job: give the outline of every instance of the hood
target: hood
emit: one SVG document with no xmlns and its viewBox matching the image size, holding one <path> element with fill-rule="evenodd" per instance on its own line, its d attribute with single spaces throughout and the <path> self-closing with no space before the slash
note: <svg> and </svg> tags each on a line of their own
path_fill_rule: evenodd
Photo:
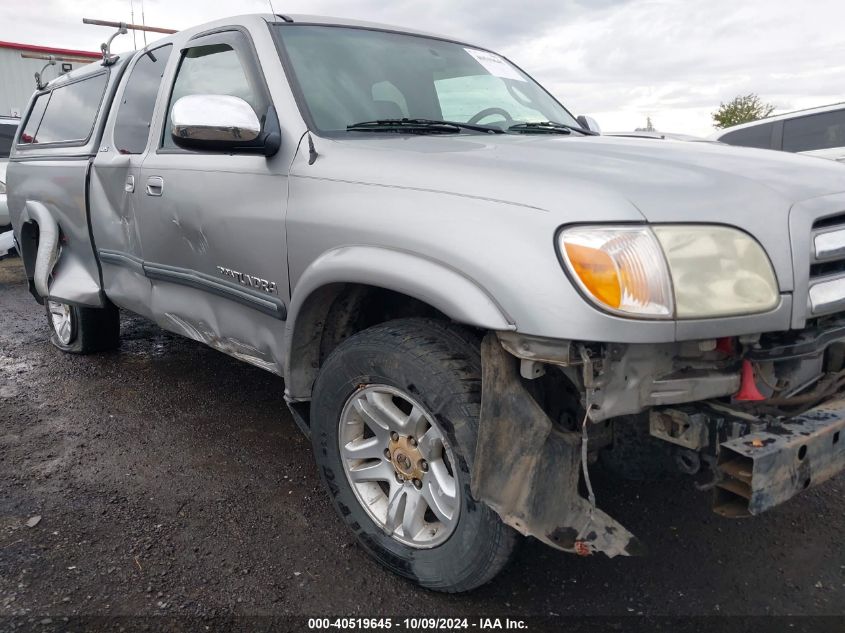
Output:
<svg viewBox="0 0 845 633">
<path fill-rule="evenodd" d="M 333 145 L 345 156 L 342 162 L 346 179 L 382 185 L 400 186 L 496 199 L 554 211 L 564 191 L 588 187 L 594 195 L 612 195 L 629 201 L 650 221 L 665 221 L 667 212 L 677 214 L 675 220 L 688 221 L 690 216 L 724 202 L 732 203 L 731 215 L 734 219 L 749 195 L 760 195 L 789 205 L 805 199 L 845 191 L 845 170 L 838 164 L 789 153 L 707 143 L 609 137 L 587 137 L 543 135 L 373 136 L 333 141 Z"/>
<path fill-rule="evenodd" d="M 560 223 L 593 222 L 716 223 L 737 226 L 757 238 L 770 254 L 783 290 L 792 287 L 791 262 L 781 254 L 791 252 L 787 220 L 793 203 L 845 190 L 845 166 L 837 162 L 780 152 L 708 143 L 629 138 L 534 135 L 366 136 L 316 140 L 317 150 L 323 158 L 315 163 L 320 176 L 346 181 L 431 191 L 488 199 L 553 213 Z"/>
</svg>

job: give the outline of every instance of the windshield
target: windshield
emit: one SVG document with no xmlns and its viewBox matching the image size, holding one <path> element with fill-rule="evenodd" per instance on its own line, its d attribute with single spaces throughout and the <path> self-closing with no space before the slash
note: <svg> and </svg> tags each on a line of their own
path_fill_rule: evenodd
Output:
<svg viewBox="0 0 845 633">
<path fill-rule="evenodd" d="M 288 24 L 276 26 L 313 124 L 321 132 L 339 132 L 361 122 L 406 118 L 461 122 L 493 126 L 503 131 L 516 124 L 528 122 L 554 122 L 578 127 L 577 121 L 538 84 L 506 60 L 496 54 L 455 43 L 411 35 L 356 28 Z"/>
</svg>

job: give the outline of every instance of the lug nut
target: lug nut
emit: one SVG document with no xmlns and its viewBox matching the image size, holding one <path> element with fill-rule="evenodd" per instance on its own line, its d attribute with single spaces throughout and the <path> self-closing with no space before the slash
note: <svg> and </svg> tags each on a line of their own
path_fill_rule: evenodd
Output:
<svg viewBox="0 0 845 633">
<path fill-rule="evenodd" d="M 428 472 L 429 468 L 429 463 L 425 460 L 421 460 L 419 465 L 421 470 L 424 472 Z"/>
<path fill-rule="evenodd" d="M 389 450 L 390 449 L 385 449 L 384 452 L 384 457 L 389 460 L 391 459 L 391 454 Z"/>
<path fill-rule="evenodd" d="M 395 476 L 396 480 L 398 483 L 403 484 L 404 482 L 404 480 L 402 476 L 397 472 L 396 471 Z"/>
<path fill-rule="evenodd" d="M 399 437 L 398 433 L 396 432 L 391 432 L 390 435 L 392 441 L 398 441 Z"/>
<path fill-rule="evenodd" d="M 418 446 L 417 445 L 417 441 L 413 436 L 409 436 L 408 440 L 410 445 L 414 447 Z"/>
<path fill-rule="evenodd" d="M 422 485 L 422 482 L 418 479 L 414 479 L 413 482 L 414 486 L 418 489 L 421 489 Z"/>
</svg>

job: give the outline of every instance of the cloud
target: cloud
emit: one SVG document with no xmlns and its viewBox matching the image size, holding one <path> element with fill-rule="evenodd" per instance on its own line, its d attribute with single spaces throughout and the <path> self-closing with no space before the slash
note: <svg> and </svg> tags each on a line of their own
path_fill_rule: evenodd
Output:
<svg viewBox="0 0 845 633">
<path fill-rule="evenodd" d="M 839 0 L 814 0 L 811 9 L 797 7 L 793 0 L 525 0 L 519 3 L 484 0 L 395 0 L 389 4 L 381 0 L 274 0 L 276 11 L 321 14 L 409 26 L 470 41 L 502 52 L 547 86 L 573 112 L 596 114 L 604 128 L 634 129 L 650 115 L 659 129 L 705 135 L 712 131 L 709 115 L 720 102 L 753 91 L 782 111 L 843 100 L 840 88 L 845 85 L 845 65 L 841 60 L 840 25 L 845 17 L 845 4 Z M 0 5 L 0 39 L 93 50 L 109 35 L 108 29 L 82 26 L 82 16 L 129 20 L 129 0 L 24 1 L 4 0 Z M 182 28 L 231 14 L 232 3 L 222 0 L 184 2 L 145 0 L 146 23 Z M 238 12 L 269 12 L 269 0 L 240 0 Z M 131 45 L 131 35 L 120 38 L 118 49 Z M 140 21 L 141 0 L 134 0 L 136 21 Z"/>
<path fill-rule="evenodd" d="M 795 4 L 781 0 L 747 0 L 741 4 L 728 0 L 710 0 L 706 2 L 680 2 L 672 0 L 656 0 L 630 3 L 576 19 L 543 34 L 521 50 L 510 51 L 511 56 L 527 67 L 575 109 L 608 112 L 637 126 L 650 114 L 660 128 L 664 115 L 680 121 L 687 112 L 686 132 L 709 133 L 709 113 L 721 102 L 743 93 L 756 92 L 785 111 L 795 103 L 820 104 L 837 99 L 829 87 L 845 85 L 845 66 L 841 65 L 839 33 L 824 25 L 845 17 L 845 5 L 835 0 L 818 0 L 811 11 L 795 11 Z"/>
</svg>

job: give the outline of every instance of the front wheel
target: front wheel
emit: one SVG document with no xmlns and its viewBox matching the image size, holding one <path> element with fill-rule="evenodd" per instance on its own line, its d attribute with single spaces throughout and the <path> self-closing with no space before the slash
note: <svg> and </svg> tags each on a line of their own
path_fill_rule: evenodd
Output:
<svg viewBox="0 0 845 633">
<path fill-rule="evenodd" d="M 468 591 L 492 579 L 509 562 L 517 536 L 489 507 L 472 499 L 470 477 L 476 444 L 481 382 L 479 344 L 460 328 L 432 320 L 406 319 L 378 325 L 348 338 L 329 356 L 315 384 L 312 411 L 312 439 L 319 468 L 337 511 L 367 551 L 388 569 L 431 589 L 450 592 Z"/>
<path fill-rule="evenodd" d="M 48 299 L 45 303 L 51 343 L 60 350 L 70 353 L 85 354 L 116 349 L 119 344 L 119 312 L 113 304 L 109 303 L 104 308 L 94 308 L 82 307 Z"/>
</svg>

